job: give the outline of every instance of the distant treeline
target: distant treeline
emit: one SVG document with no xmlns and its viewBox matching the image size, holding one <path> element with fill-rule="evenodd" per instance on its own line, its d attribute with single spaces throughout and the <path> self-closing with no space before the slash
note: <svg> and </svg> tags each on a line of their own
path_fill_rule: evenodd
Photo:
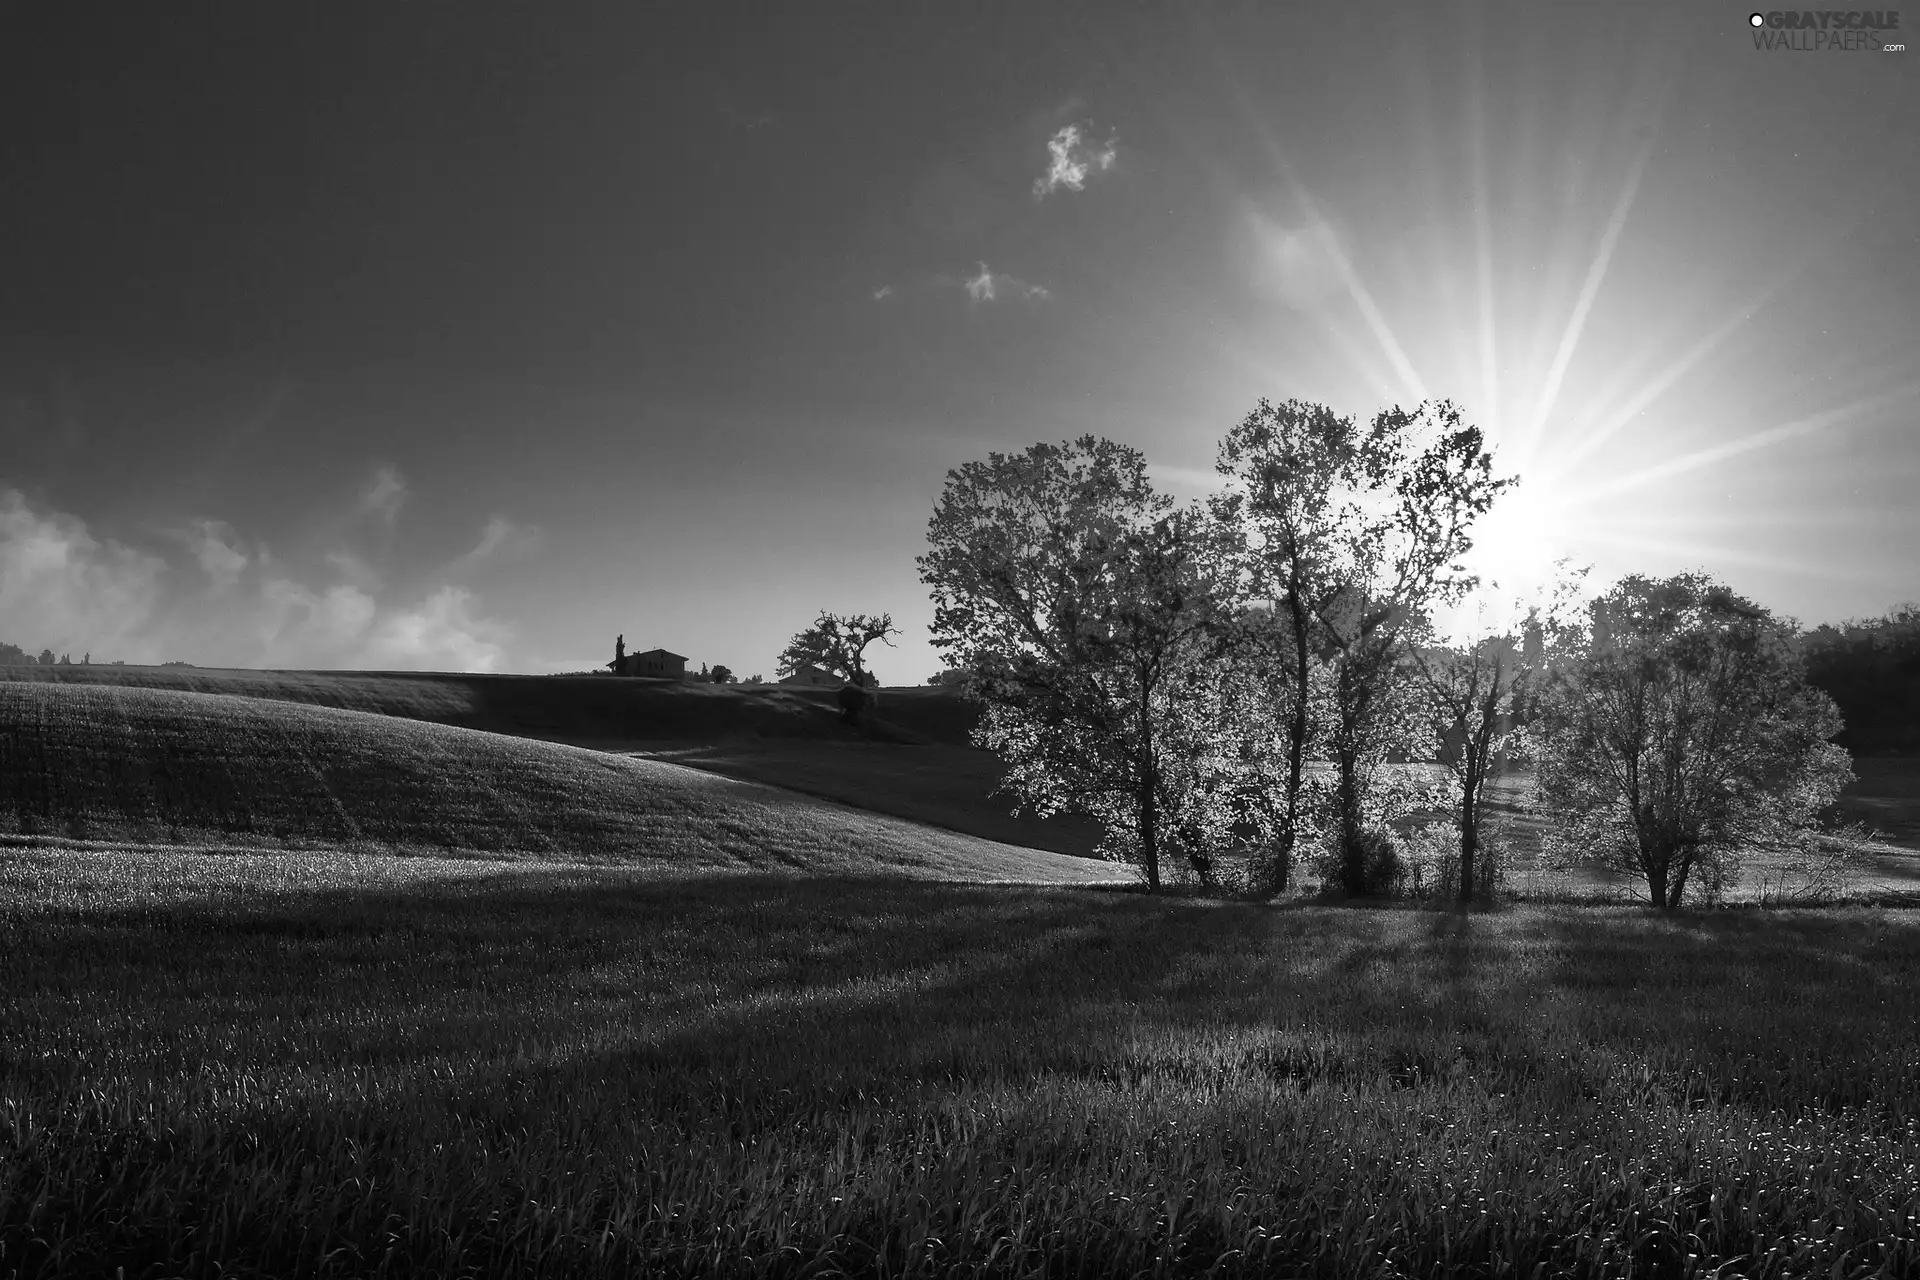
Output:
<svg viewBox="0 0 1920 1280">
<path fill-rule="evenodd" d="M 1805 636 L 1808 680 L 1831 696 L 1844 716 L 1845 728 L 1836 740 L 1855 754 L 1920 751 L 1920 604 L 1905 604 L 1879 618 L 1820 626 Z"/>
<path fill-rule="evenodd" d="M 43 649 L 37 657 L 19 646 L 0 641 L 0 666 L 38 665 L 43 666 L 70 665 L 92 665 L 90 652 L 84 653 L 77 663 L 69 654 L 55 655 L 51 649 Z M 183 667 L 193 665 L 185 662 L 169 662 L 162 665 Z M 125 665 L 123 661 L 117 660 L 109 664 L 105 663 L 100 665 Z"/>
<path fill-rule="evenodd" d="M 73 665 L 71 657 L 67 654 L 56 657 L 50 649 L 43 650 L 37 658 L 22 648 L 10 643 L 0 642 L 0 666 L 11 665 Z M 83 665 L 90 664 L 90 654 L 85 654 L 82 661 Z"/>
</svg>

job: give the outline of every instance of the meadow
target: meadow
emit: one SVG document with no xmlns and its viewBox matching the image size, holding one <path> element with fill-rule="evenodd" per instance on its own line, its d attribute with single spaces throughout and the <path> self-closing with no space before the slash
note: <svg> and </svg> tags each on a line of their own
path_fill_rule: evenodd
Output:
<svg viewBox="0 0 1920 1280">
<path fill-rule="evenodd" d="M 11 971 L 0 996 L 0 1267 L 1 1275 L 1024 1275 L 1902 1275 L 1920 1270 L 1920 1034 L 1910 997 L 1920 973 L 1920 918 L 1892 910 L 1724 911 L 1664 920 L 1636 908 L 1515 907 L 1496 913 L 1217 904 L 1095 889 L 979 887 L 842 875 L 654 878 L 623 868 L 395 858 L 386 877 L 318 856 L 153 851 L 141 858 L 38 849 L 0 885 L 0 937 Z"/>
<path fill-rule="evenodd" d="M 665 762 L 374 710 L 399 704 L 460 716 L 471 680 L 256 672 L 285 698 L 76 680 L 0 682 L 0 1276 L 678 1275 L 1885 1276 L 1920 1274 L 1920 914 L 1884 906 L 1651 913 L 1549 870 L 1527 870 L 1535 899 L 1481 911 L 1143 895 L 1115 868 Z M 807 701 L 717 706 L 644 694 L 687 715 L 661 755 L 780 759 L 778 734 L 697 738 L 702 716 L 792 715 L 792 755 L 830 788 L 864 776 L 964 809 L 953 780 L 914 776 L 957 704 L 932 698 L 903 709 L 896 743 L 838 738 Z M 1904 768 L 1870 774 L 1862 791 L 1903 813 Z M 561 693 L 558 710 L 514 714 L 578 729 Z M 1910 879 L 1912 857 L 1888 846 L 1877 855 Z M 1502 781 L 1501 816 L 1518 823 L 1512 778 Z"/>
</svg>

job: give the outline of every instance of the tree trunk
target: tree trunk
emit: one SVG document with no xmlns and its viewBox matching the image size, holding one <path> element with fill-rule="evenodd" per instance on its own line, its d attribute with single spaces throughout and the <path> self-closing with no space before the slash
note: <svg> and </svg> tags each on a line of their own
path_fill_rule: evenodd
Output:
<svg viewBox="0 0 1920 1280">
<path fill-rule="evenodd" d="M 1157 892 L 1160 886 L 1158 837 L 1157 764 L 1154 752 L 1151 713 L 1151 686 L 1143 681 L 1139 710 L 1141 721 L 1139 828 L 1142 860 L 1150 892 Z"/>
<path fill-rule="evenodd" d="M 1285 817 L 1279 848 L 1276 893 L 1283 894 L 1289 888 L 1291 866 L 1297 851 L 1301 793 L 1303 784 L 1308 717 L 1305 702 L 1302 698 L 1296 709 L 1290 732 Z"/>
<path fill-rule="evenodd" d="M 1366 847 L 1363 839 L 1356 752 L 1343 749 L 1337 753 L 1339 770 L 1338 799 L 1340 815 L 1341 867 L 1343 888 L 1348 895 L 1363 896 L 1368 888 L 1365 863 Z"/>
<path fill-rule="evenodd" d="M 1679 909 L 1692 863 L 1692 854 L 1690 850 L 1680 859 L 1678 867 L 1674 870 L 1668 892 L 1668 898 L 1665 906 L 1667 910 Z"/>
<path fill-rule="evenodd" d="M 1294 648 L 1292 677 L 1293 709 L 1289 731 L 1285 818 L 1278 849 L 1275 894 L 1283 894 L 1289 889 L 1291 868 L 1298 848 L 1298 833 L 1307 741 L 1310 728 L 1309 698 L 1311 653 L 1307 633 L 1308 620 L 1305 605 L 1296 590 L 1289 593 L 1288 603 L 1293 625 Z"/>
<path fill-rule="evenodd" d="M 1150 892 L 1157 892 L 1160 886 L 1159 867 L 1157 799 L 1150 766 L 1143 784 L 1140 805 L 1140 833 L 1142 861 Z"/>
<path fill-rule="evenodd" d="M 1642 852 L 1642 868 L 1649 887 L 1653 905 L 1664 911 L 1669 909 L 1668 898 L 1667 856 L 1663 850 L 1650 855 Z"/>
<path fill-rule="evenodd" d="M 1463 794 L 1459 823 L 1461 844 L 1457 898 L 1461 904 L 1470 904 L 1474 899 L 1476 860 L 1478 841 L 1476 803 L 1477 779 L 1473 770 L 1469 769 L 1463 781 Z"/>
</svg>

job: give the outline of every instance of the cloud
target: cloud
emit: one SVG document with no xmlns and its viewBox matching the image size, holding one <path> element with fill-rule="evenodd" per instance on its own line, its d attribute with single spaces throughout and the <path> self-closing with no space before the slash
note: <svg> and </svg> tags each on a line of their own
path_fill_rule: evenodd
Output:
<svg viewBox="0 0 1920 1280">
<path fill-rule="evenodd" d="M 450 563 L 447 570 L 448 577 L 464 573 L 490 560 L 510 559 L 527 554 L 539 545 L 541 533 L 537 526 L 517 524 L 496 512 L 489 517 L 475 546 Z"/>
<path fill-rule="evenodd" d="M 366 652 L 370 666 L 403 669 L 447 669 L 490 672 L 503 664 L 505 628 L 475 614 L 472 593 L 463 588 L 443 585 L 414 607 L 387 614 L 367 637 Z"/>
<path fill-rule="evenodd" d="M 1093 144 L 1079 123 L 1069 123 L 1058 129 L 1047 141 L 1049 160 L 1046 172 L 1032 184 L 1036 201 L 1063 188 L 1076 192 L 1083 191 L 1089 175 L 1111 169 L 1117 160 L 1117 138 L 1110 136 L 1104 144 Z"/>
<path fill-rule="evenodd" d="M 218 591 L 231 590 L 250 561 L 250 557 L 234 544 L 237 540 L 231 527 L 223 522 L 203 519 L 191 523 L 186 534 L 188 545 L 199 566 Z"/>
<path fill-rule="evenodd" d="M 32 634 L 6 635 L 0 639 L 35 652 L 42 647 L 100 652 L 135 640 L 138 620 L 152 614 L 160 604 L 168 566 L 162 558 L 112 541 L 96 540 L 78 518 L 56 512 L 41 514 L 16 490 L 0 491 L 0 616 L 9 628 L 34 627 Z"/>
<path fill-rule="evenodd" d="M 1044 286 L 1032 284 L 1006 273 L 995 273 L 982 261 L 976 275 L 959 280 L 959 284 L 974 302 L 989 302 L 1005 297 L 1044 301 L 1052 296 Z"/>
<path fill-rule="evenodd" d="M 891 285 L 883 285 L 872 289 L 870 297 L 875 301 L 879 301 L 891 296 L 894 291 Z"/>
<path fill-rule="evenodd" d="M 497 670 L 506 667 L 510 630 L 481 612 L 474 592 L 443 580 L 406 592 L 383 592 L 377 571 L 338 549 L 322 558 L 324 582 L 305 582 L 262 547 L 252 548 L 223 521 L 200 519 L 163 537 L 160 550 L 147 550 L 96 535 L 75 515 L 38 508 L 17 490 L 0 489 L 0 618 L 8 630 L 0 642 L 141 664 L 181 659 L 205 666 Z M 533 532 L 495 516 L 460 565 L 526 545 Z M 384 485 L 375 510 L 391 510 L 405 486 Z"/>
<path fill-rule="evenodd" d="M 359 510 L 362 516 L 369 517 L 390 528 L 397 518 L 400 509 L 410 494 L 404 479 L 392 465 L 381 465 L 361 488 Z"/>
</svg>

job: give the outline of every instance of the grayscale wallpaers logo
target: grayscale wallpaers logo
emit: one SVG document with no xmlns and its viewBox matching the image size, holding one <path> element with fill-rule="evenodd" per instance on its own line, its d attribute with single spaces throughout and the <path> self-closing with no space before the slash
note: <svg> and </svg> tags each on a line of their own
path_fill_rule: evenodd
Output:
<svg viewBox="0 0 1920 1280">
<path fill-rule="evenodd" d="M 1853 51 L 1903 51 L 1905 45 L 1888 40 L 1886 34 L 1900 29 L 1900 13 L 1896 10 L 1795 10 L 1750 13 L 1748 20 L 1756 49 L 1830 52 Z"/>
</svg>

